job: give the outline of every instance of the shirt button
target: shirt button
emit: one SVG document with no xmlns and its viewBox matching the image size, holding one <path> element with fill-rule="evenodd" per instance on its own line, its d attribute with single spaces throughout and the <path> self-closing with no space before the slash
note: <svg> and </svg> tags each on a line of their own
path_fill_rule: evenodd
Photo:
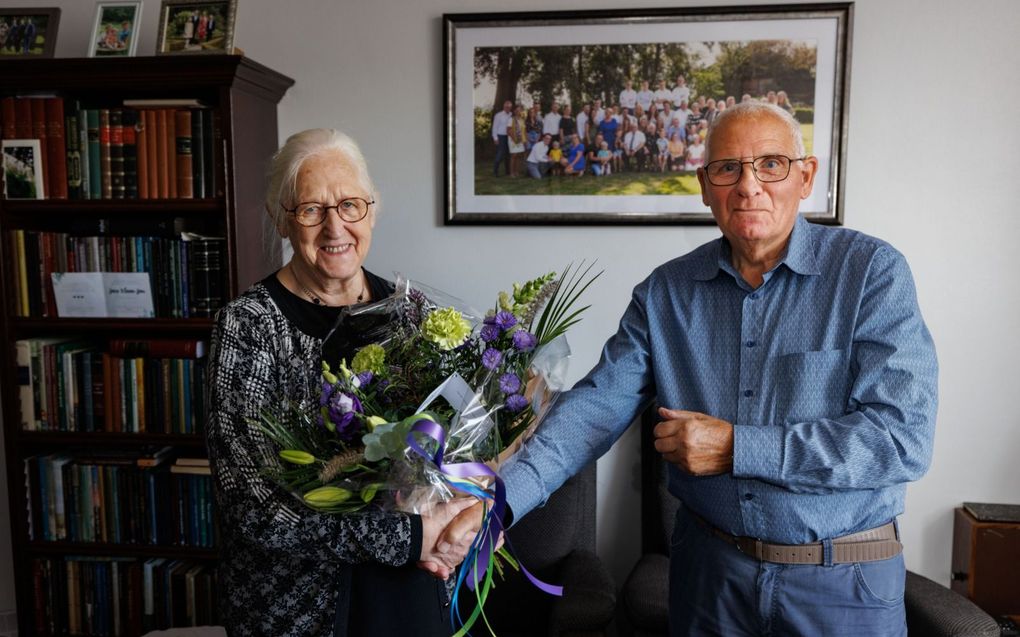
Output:
<svg viewBox="0 0 1020 637">
<path fill-rule="evenodd" d="M 746 347 L 751 348 L 755 346 L 756 344 L 757 343 L 753 340 L 749 340 L 745 342 Z"/>
<path fill-rule="evenodd" d="M 752 500 L 754 499 L 754 495 L 751 493 L 745 493 L 743 497 L 744 497 L 745 500 Z"/>
<path fill-rule="evenodd" d="M 743 392 L 744 397 L 751 397 L 754 395 L 754 391 L 749 389 Z"/>
<path fill-rule="evenodd" d="M 756 291 L 755 293 L 750 294 L 750 298 L 753 299 L 757 299 L 759 295 Z"/>
</svg>

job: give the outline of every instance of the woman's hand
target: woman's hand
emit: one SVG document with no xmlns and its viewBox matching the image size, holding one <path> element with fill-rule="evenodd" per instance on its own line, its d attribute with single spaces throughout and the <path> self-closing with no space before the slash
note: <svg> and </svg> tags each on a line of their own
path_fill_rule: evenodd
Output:
<svg viewBox="0 0 1020 637">
<path fill-rule="evenodd" d="M 461 512 L 475 505 L 482 506 L 474 498 L 458 498 L 449 502 L 437 504 L 427 513 L 421 515 L 423 533 L 421 553 L 419 557 L 418 566 L 440 579 L 447 579 L 464 558 L 471 544 L 471 538 L 464 544 L 459 542 L 455 544 L 440 541 L 445 529 Z"/>
</svg>

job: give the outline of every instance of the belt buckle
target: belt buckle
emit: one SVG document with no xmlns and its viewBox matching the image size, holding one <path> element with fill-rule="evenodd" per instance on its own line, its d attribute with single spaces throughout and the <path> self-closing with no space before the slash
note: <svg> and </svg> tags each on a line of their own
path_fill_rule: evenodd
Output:
<svg viewBox="0 0 1020 637">
<path fill-rule="evenodd" d="M 760 545 L 760 540 L 746 536 L 734 536 L 735 545 L 741 553 L 760 561 L 761 561 L 758 549 Z"/>
</svg>

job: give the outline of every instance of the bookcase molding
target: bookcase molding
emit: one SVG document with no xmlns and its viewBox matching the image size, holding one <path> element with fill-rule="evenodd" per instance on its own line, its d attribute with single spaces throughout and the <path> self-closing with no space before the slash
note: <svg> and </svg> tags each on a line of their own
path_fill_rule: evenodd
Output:
<svg viewBox="0 0 1020 637">
<path fill-rule="evenodd" d="M 94 431 L 23 431 L 16 342 L 47 337 L 83 338 L 101 347 L 114 339 L 208 339 L 213 323 L 212 318 L 93 319 L 15 315 L 15 258 L 7 237 L 11 231 L 64 232 L 80 220 L 127 220 L 139 228 L 179 218 L 224 238 L 222 261 L 224 301 L 230 299 L 280 266 L 262 255 L 264 216 L 262 196 L 266 166 L 277 147 L 277 105 L 294 81 L 248 58 L 234 55 L 118 58 L 46 59 L 12 59 L 0 63 L 0 98 L 56 97 L 79 100 L 87 108 L 113 108 L 127 100 L 199 100 L 218 117 L 216 180 L 222 188 L 204 198 L 0 200 L 0 302 L 0 333 L 3 343 L 0 365 L 2 411 L 19 630 L 20 635 L 35 635 L 39 612 L 35 605 L 36 586 L 33 560 L 75 558 L 84 572 L 91 571 L 90 560 L 106 557 L 121 558 L 185 560 L 215 564 L 218 549 L 200 545 L 128 544 L 30 539 L 25 477 L 26 459 L 83 452 L 90 456 L 115 455 L 168 446 L 179 456 L 201 457 L 206 454 L 202 433 Z"/>
</svg>

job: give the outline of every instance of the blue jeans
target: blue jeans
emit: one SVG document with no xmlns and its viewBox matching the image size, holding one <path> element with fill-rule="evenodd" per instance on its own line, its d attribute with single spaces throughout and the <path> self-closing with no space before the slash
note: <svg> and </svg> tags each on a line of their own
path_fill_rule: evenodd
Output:
<svg viewBox="0 0 1020 637">
<path fill-rule="evenodd" d="M 830 565 L 784 565 L 758 561 L 741 553 L 736 547 L 712 535 L 681 506 L 678 512 L 670 550 L 669 634 L 673 637 L 712 635 L 731 637 L 757 636 L 906 637 L 905 611 L 903 601 L 905 570 L 902 554 L 884 561 Z"/>
<path fill-rule="evenodd" d="M 531 178 L 540 179 L 549 172 L 549 162 L 526 162 L 526 168 Z"/>
<path fill-rule="evenodd" d="M 493 175 L 497 177 L 499 176 L 499 166 L 502 161 L 505 165 L 505 171 L 508 176 L 510 172 L 510 156 L 507 135 L 497 135 L 498 141 L 496 155 L 493 166 Z"/>
</svg>

